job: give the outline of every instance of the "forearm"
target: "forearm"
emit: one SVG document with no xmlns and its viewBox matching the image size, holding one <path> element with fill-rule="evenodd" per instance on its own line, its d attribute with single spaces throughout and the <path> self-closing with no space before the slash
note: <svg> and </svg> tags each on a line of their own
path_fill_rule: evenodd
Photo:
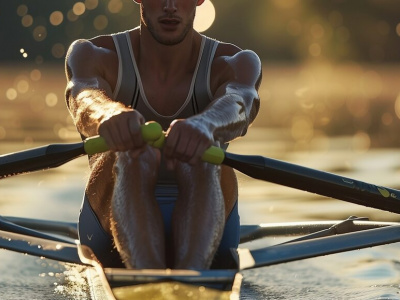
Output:
<svg viewBox="0 0 400 300">
<path fill-rule="evenodd" d="M 112 100 L 108 97 L 104 91 L 96 89 L 87 89 L 74 95 L 71 92 L 67 99 L 68 107 L 78 131 L 83 135 L 87 137 L 93 136 L 98 134 L 98 128 L 101 123 L 111 117 L 129 109 L 120 103 Z"/>
<path fill-rule="evenodd" d="M 198 122 L 200 126 L 204 126 L 213 134 L 214 140 L 218 141 L 222 144 L 226 143 L 246 134 L 248 128 L 254 120 L 259 110 L 259 98 L 257 93 L 249 93 L 243 96 L 243 94 L 231 93 L 227 93 L 213 101 L 209 107 L 201 113 L 191 118 L 194 122 Z"/>
</svg>

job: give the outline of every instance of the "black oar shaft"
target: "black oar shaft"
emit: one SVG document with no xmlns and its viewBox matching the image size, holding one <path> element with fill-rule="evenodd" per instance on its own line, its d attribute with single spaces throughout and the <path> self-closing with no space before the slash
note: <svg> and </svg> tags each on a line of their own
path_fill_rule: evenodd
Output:
<svg viewBox="0 0 400 300">
<path fill-rule="evenodd" d="M 10 154 L 0 156 L 0 179 L 19 174 L 52 168 L 60 166 L 74 159 L 83 155 L 92 155 L 96 153 L 100 153 L 109 150 L 106 142 L 102 137 L 96 136 L 97 137 L 88 138 L 83 142 L 67 144 L 54 144 Z M 145 141 L 154 144 L 158 144 L 159 140 L 163 140 L 162 129 L 158 123 L 153 122 L 149 122 L 141 126 L 141 132 L 142 136 Z"/>
<path fill-rule="evenodd" d="M 393 189 L 359 181 L 330 173 L 309 168 L 277 160 L 259 156 L 237 155 L 238 154 L 225 153 L 225 157 L 223 163 L 230 166 L 243 173 L 251 177 L 306 191 L 317 194 L 338 199 L 357 204 L 375 208 L 400 214 L 400 191 Z"/>
<path fill-rule="evenodd" d="M 355 250 L 393 243 L 400 241 L 400 226 L 386 226 L 388 227 L 367 230 L 326 237 L 303 241 L 284 244 L 269 247 L 261 249 L 246 251 L 239 249 L 240 269 L 246 269 L 258 267 L 263 267 L 293 261 L 336 253 Z"/>
<path fill-rule="evenodd" d="M 52 168 L 57 167 L 73 159 L 85 154 L 84 145 L 83 141 L 78 143 L 66 144 L 54 144 L 40 147 L 6 155 L 0 156 L 0 179 L 6 177 L 23 173 Z"/>
</svg>

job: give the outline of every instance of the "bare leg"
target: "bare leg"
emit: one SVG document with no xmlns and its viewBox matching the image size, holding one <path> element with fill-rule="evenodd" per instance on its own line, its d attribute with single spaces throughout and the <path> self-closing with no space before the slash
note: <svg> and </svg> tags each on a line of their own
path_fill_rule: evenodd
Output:
<svg viewBox="0 0 400 300">
<path fill-rule="evenodd" d="M 165 240 L 162 216 L 154 195 L 154 191 L 158 172 L 159 156 L 159 151 L 149 148 L 138 158 L 132 158 L 129 151 L 117 153 L 115 168 L 115 182 L 114 191 L 111 204 L 111 230 L 118 250 L 125 264 L 129 268 L 134 268 L 138 269 L 149 268 L 166 268 L 165 255 Z"/>
<path fill-rule="evenodd" d="M 173 233 L 175 257 L 175 268 L 182 269 L 208 269 L 210 265 L 221 240 L 224 228 L 225 220 L 225 210 L 224 199 L 220 183 L 220 167 L 205 163 L 201 163 L 195 166 L 190 166 L 186 164 L 180 163 L 177 168 L 177 176 L 179 187 L 179 194 L 175 208 L 173 219 Z"/>
</svg>

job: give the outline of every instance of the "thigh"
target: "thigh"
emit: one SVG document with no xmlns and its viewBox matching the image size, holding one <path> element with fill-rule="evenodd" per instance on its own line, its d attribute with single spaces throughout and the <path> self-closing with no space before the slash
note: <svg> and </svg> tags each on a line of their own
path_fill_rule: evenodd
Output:
<svg viewBox="0 0 400 300">
<path fill-rule="evenodd" d="M 90 247 L 98 260 L 99 260 L 104 267 L 124 267 L 118 252 L 114 245 L 112 237 L 103 229 L 85 194 L 80 214 L 78 226 L 79 238 L 81 244 Z"/>
<path fill-rule="evenodd" d="M 237 264 L 231 252 L 231 249 L 237 249 L 240 241 L 240 217 L 238 211 L 238 201 L 236 200 L 235 204 L 226 221 L 223 236 L 219 247 L 215 255 L 214 260 L 211 267 L 213 269 L 233 269 L 237 268 Z"/>
</svg>

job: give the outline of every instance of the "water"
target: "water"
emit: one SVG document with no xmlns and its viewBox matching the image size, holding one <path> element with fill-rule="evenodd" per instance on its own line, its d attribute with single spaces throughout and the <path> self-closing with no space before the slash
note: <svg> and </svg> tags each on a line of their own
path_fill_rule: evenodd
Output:
<svg viewBox="0 0 400 300">
<path fill-rule="evenodd" d="M 244 276 L 242 299 L 348 299 L 367 300 L 400 299 L 400 263 L 398 259 L 400 244 L 393 244 L 378 247 L 256 269 L 243 272 Z M 317 147 L 308 151 L 281 151 L 281 147 L 289 148 L 287 141 L 272 138 L 277 132 L 254 127 L 244 139 L 234 142 L 229 151 L 237 153 L 260 154 L 323 170 L 335 172 L 340 170 L 345 176 L 377 184 L 395 187 L 398 182 L 400 162 L 398 151 L 394 149 L 377 149 L 361 152 L 347 149 L 349 138 L 332 139 L 322 148 Z M 86 158 L 79 158 L 57 169 L 0 180 L 0 204 L 1 214 L 26 217 L 68 221 L 76 221 L 83 191 L 87 176 Z M 342 219 L 351 215 L 366 216 L 374 220 L 399 221 L 397 215 L 322 197 L 259 181 L 240 175 L 240 207 L 242 224 L 273 222 Z M 42 259 L 0 249 L 0 299 L 14 300 L 19 299 L 90 299 L 90 294 L 85 277 L 85 271 L 81 268 L 46 259 Z M 14 143 L 1 145 L 2 154 L 25 147 Z M 276 240 L 267 243 L 280 242 Z"/>
<path fill-rule="evenodd" d="M 264 83 L 260 93 L 263 100 L 259 117 L 245 138 L 232 143 L 229 149 L 234 153 L 261 155 L 339 174 L 378 185 L 400 188 L 400 151 L 393 147 L 398 146 L 399 121 L 393 110 L 398 92 L 398 68 L 394 66 L 358 66 L 343 70 L 335 65 L 309 66 L 268 66 L 264 71 Z M 242 299 L 346 299 L 367 300 L 400 299 L 399 243 L 378 247 L 245 271 Z M 0 68 L 0 92 L 3 96 L 11 86 L 18 92 L 18 98 L 0 96 L 0 155 L 32 147 L 61 141 L 72 142 L 79 139 L 62 99 L 65 83 L 62 66 L 41 69 L 41 81 L 31 79 L 38 66 L 18 68 Z M 67 221 L 77 221 L 83 191 L 88 175 L 86 158 L 79 158 L 57 169 L 0 180 L 0 215 Z M 274 222 L 329 220 L 342 220 L 354 215 L 378 221 L 400 221 L 398 215 L 352 204 L 252 179 L 239 174 L 241 220 L 243 224 Z M 53 261 L 0 250 L 0 300 L 33 299 L 55 300 L 62 299 L 90 299 L 85 277 L 85 269 Z M 373 99 L 368 98 L 361 85 L 353 83 L 373 69 L 382 95 Z M 28 84 L 29 90 L 18 89 Z M 280 242 L 272 239 L 268 244 Z M 373 129 L 367 124 L 376 124 Z"/>
</svg>

